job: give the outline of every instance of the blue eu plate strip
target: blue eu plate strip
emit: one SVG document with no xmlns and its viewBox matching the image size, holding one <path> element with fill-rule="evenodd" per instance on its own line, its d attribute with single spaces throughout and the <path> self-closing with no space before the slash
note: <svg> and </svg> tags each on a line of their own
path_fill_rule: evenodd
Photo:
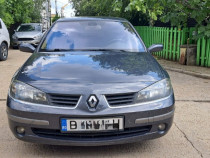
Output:
<svg viewBox="0 0 210 158">
<path fill-rule="evenodd" d="M 62 119 L 61 122 L 61 130 L 63 131 L 67 131 L 67 120 L 66 119 Z"/>
</svg>

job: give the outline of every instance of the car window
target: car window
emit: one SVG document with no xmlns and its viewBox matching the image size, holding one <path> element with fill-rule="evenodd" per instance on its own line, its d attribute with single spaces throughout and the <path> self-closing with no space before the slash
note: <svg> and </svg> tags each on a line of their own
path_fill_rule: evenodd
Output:
<svg viewBox="0 0 210 158">
<path fill-rule="evenodd" d="M 2 29 L 1 19 L 0 22 L 0 29 Z"/>
<path fill-rule="evenodd" d="M 35 28 L 36 31 L 41 31 L 42 29 L 41 30 L 41 25 L 36 25 Z"/>
<path fill-rule="evenodd" d="M 35 27 L 31 25 L 22 25 L 16 30 L 19 32 L 24 32 L 31 31 L 35 31 Z"/>
<path fill-rule="evenodd" d="M 57 22 L 48 34 L 41 46 L 41 51 L 51 51 L 59 49 L 66 50 L 92 50 L 103 49 L 122 50 L 134 52 L 145 52 L 144 47 L 139 38 L 132 28 L 128 22 L 108 21 L 83 21 L 61 22 Z"/>
</svg>

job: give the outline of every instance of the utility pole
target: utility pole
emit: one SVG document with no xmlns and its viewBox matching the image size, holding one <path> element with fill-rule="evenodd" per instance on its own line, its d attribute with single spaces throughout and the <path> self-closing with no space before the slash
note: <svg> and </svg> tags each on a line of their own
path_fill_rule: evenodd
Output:
<svg viewBox="0 0 210 158">
<path fill-rule="evenodd" d="M 55 5 L 56 15 L 58 15 L 57 6 L 57 0 L 55 0 Z"/>
</svg>

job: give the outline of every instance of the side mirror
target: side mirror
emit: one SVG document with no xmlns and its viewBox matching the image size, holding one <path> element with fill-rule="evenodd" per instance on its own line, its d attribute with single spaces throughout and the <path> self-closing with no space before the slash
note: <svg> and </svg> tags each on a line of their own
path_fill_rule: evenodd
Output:
<svg viewBox="0 0 210 158">
<path fill-rule="evenodd" d="M 14 30 L 14 32 L 17 32 L 17 30 Z"/>
<path fill-rule="evenodd" d="M 163 49 L 163 44 L 155 44 L 151 45 L 148 49 L 148 50 L 150 53 L 162 51 Z"/>
<path fill-rule="evenodd" d="M 20 51 L 24 52 L 33 53 L 35 51 L 35 47 L 34 47 L 30 44 L 26 43 L 22 43 L 22 45 L 21 43 L 19 47 Z"/>
</svg>

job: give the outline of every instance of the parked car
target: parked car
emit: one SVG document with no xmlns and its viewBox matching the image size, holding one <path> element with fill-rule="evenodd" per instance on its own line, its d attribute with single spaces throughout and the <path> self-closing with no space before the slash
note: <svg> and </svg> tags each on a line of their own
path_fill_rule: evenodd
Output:
<svg viewBox="0 0 210 158">
<path fill-rule="evenodd" d="M 42 24 L 38 23 L 28 23 L 26 24 L 21 24 L 17 29 L 16 31 L 15 29 L 15 32 L 12 37 L 12 42 L 13 48 L 17 48 L 22 43 L 29 43 L 33 45 L 33 46 L 37 46 L 39 43 L 43 35 L 44 31 L 42 27 Z"/>
<path fill-rule="evenodd" d="M 8 55 L 8 49 L 10 45 L 10 40 L 9 33 L 6 26 L 0 17 L 0 61 L 3 61 L 7 59 Z"/>
<path fill-rule="evenodd" d="M 164 48 L 162 44 L 153 45 L 147 49 L 132 25 L 126 19 L 110 18 L 106 18 L 76 17 L 78 18 L 62 19 L 58 20 L 45 35 L 39 45 L 36 49 L 29 44 L 20 44 L 20 50 L 33 53 L 21 68 L 17 71 L 13 77 L 9 91 L 7 103 L 7 111 L 10 129 L 17 138 L 24 141 L 47 144 L 82 146 L 92 146 L 118 144 L 134 142 L 161 137 L 167 133 L 172 125 L 174 113 L 174 95 L 169 76 L 167 72 L 162 68 L 150 53 L 160 51 Z"/>
</svg>

